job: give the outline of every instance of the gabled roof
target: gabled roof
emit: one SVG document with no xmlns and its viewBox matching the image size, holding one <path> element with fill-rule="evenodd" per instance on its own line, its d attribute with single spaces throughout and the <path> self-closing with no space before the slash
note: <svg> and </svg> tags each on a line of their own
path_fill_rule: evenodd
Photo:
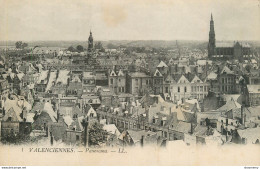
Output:
<svg viewBox="0 0 260 169">
<path fill-rule="evenodd" d="M 175 79 L 171 76 L 173 75 L 168 74 L 168 75 L 165 79 L 165 81 L 168 81 L 172 83 L 176 83 Z"/>
<path fill-rule="evenodd" d="M 168 67 L 162 60 L 157 67 L 158 68 L 164 67 Z"/>
<path fill-rule="evenodd" d="M 232 99 L 228 101 L 227 100 L 226 104 L 219 108 L 218 111 L 226 111 L 226 112 L 231 110 L 241 108 L 241 105 L 237 102 L 233 100 L 235 99 Z"/>
<path fill-rule="evenodd" d="M 157 68 L 154 74 L 154 76 L 161 77 L 162 77 L 162 75 L 158 69 Z"/>
<path fill-rule="evenodd" d="M 10 108 L 3 118 L 3 121 L 7 121 L 10 116 L 12 118 L 11 121 L 20 122 L 22 121 L 22 117 L 21 119 L 20 114 L 22 112 L 16 111 L 15 111 L 13 107 L 11 108 Z"/>
<path fill-rule="evenodd" d="M 233 70 L 232 72 L 226 65 L 222 70 L 220 74 L 226 73 L 227 74 L 233 74 Z"/>
<path fill-rule="evenodd" d="M 73 77 L 72 82 L 81 82 L 81 81 L 78 75 L 77 75 Z"/>
<path fill-rule="evenodd" d="M 196 75 L 194 75 L 193 79 L 192 77 L 191 83 L 203 83 L 203 81 Z"/>
<path fill-rule="evenodd" d="M 186 76 L 182 75 L 181 75 L 177 82 L 178 83 L 183 83 L 183 81 L 186 81 L 189 83 L 189 81 Z M 185 82 L 185 83 L 186 83 L 187 82 Z"/>
<path fill-rule="evenodd" d="M 118 73 L 118 76 L 124 76 L 124 74 L 122 70 L 120 69 Z"/>
<path fill-rule="evenodd" d="M 103 128 L 105 130 L 109 133 L 111 134 L 115 134 L 118 138 L 121 134 L 120 131 L 119 131 L 115 125 L 116 124 L 106 124 L 108 125 L 104 125 Z"/>
<path fill-rule="evenodd" d="M 17 73 L 17 77 L 20 79 L 18 80 L 22 80 L 22 79 L 24 75 L 24 73 L 20 73 L 18 75 Z"/>
<path fill-rule="evenodd" d="M 48 113 L 50 117 L 53 122 L 56 122 L 57 117 L 57 113 L 55 112 L 54 111 L 52 107 L 52 104 L 48 102 L 47 101 L 44 105 L 44 108 L 43 109 Z"/>
<path fill-rule="evenodd" d="M 206 79 L 209 80 L 213 80 L 217 79 L 217 74 L 214 72 L 210 72 L 210 74 L 208 75 Z"/>
<path fill-rule="evenodd" d="M 69 126 L 73 123 L 73 120 L 70 116 L 66 115 L 68 116 L 64 116 L 63 118 L 66 125 Z"/>
<path fill-rule="evenodd" d="M 113 69 L 110 74 L 110 76 L 117 76 L 117 75 Z"/>
<path fill-rule="evenodd" d="M 260 85 L 247 85 L 248 92 L 251 93 L 260 93 Z"/>
</svg>

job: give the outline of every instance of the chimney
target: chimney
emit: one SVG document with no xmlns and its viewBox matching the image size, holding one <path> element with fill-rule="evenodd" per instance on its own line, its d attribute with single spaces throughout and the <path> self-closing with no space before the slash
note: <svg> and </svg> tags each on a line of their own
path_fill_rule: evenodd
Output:
<svg viewBox="0 0 260 169">
<path fill-rule="evenodd" d="M 226 143 L 228 140 L 228 133 L 227 131 L 226 133 Z M 226 127 L 226 132 L 227 130 L 227 129 Z"/>
<path fill-rule="evenodd" d="M 84 126 L 84 146 L 87 147 L 88 147 L 88 116 L 85 121 L 85 118 L 83 122 Z"/>
<path fill-rule="evenodd" d="M 191 128 L 190 133 L 192 136 L 193 132 L 193 126 L 191 122 L 190 125 L 191 123 Z"/>
<path fill-rule="evenodd" d="M 50 133 L 50 141 L 52 147 L 53 145 L 53 136 L 51 131 Z"/>
<path fill-rule="evenodd" d="M 141 147 L 145 146 L 144 145 L 144 136 L 142 134 L 140 141 Z"/>
<path fill-rule="evenodd" d="M 245 123 L 245 119 L 244 110 L 243 112 L 244 108 L 242 104 L 241 107 L 241 124 L 244 125 Z"/>
</svg>

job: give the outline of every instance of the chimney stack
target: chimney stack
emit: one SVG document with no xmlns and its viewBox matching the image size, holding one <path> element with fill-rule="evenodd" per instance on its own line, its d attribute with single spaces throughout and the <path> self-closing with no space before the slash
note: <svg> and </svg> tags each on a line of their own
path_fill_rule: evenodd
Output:
<svg viewBox="0 0 260 169">
<path fill-rule="evenodd" d="M 141 143 L 141 147 L 145 146 L 144 145 L 144 136 L 142 134 L 140 142 Z"/>
<path fill-rule="evenodd" d="M 191 122 L 191 128 L 190 133 L 192 136 L 193 132 L 193 127 Z"/>
<path fill-rule="evenodd" d="M 244 125 L 245 123 L 245 119 L 244 110 L 243 112 L 244 108 L 242 104 L 241 107 L 241 124 Z"/>
</svg>

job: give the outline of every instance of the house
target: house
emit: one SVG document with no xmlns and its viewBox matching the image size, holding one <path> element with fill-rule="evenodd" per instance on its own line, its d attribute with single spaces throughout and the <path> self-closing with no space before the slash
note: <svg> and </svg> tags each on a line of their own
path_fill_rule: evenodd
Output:
<svg viewBox="0 0 260 169">
<path fill-rule="evenodd" d="M 61 102 L 59 106 L 59 110 L 58 111 L 60 115 L 64 116 L 68 116 L 72 118 L 76 118 L 82 116 L 83 116 L 82 108 L 79 107 L 79 105 L 73 102 Z"/>
<path fill-rule="evenodd" d="M 138 146 L 153 145 L 157 145 L 157 133 L 151 131 L 139 130 L 129 130 L 122 132 L 122 133 L 119 137 L 119 139 L 121 144 L 127 146 Z"/>
<path fill-rule="evenodd" d="M 105 88 L 101 87 L 103 88 L 99 88 L 98 93 L 100 94 L 98 94 L 100 97 L 101 103 L 104 105 L 110 106 L 112 103 L 112 97 L 114 96 L 114 92 L 109 89 L 110 88 Z"/>
<path fill-rule="evenodd" d="M 126 92 L 135 95 L 144 95 L 144 93 L 152 87 L 152 80 L 151 76 L 148 75 L 142 72 L 131 72 L 133 73 L 128 73 L 126 77 Z"/>
<path fill-rule="evenodd" d="M 106 124 L 103 126 L 103 130 L 107 131 L 108 133 L 108 135 L 106 145 L 112 147 L 119 146 L 119 142 L 118 138 L 119 138 L 121 134 L 120 132 L 115 125 L 116 124 Z"/>
<path fill-rule="evenodd" d="M 4 97 L 8 95 L 10 91 L 10 87 L 7 80 L 2 78 L 1 80 L 0 78 L 0 95 L 1 99 L 0 99 L 1 101 L 3 96 Z"/>
<path fill-rule="evenodd" d="M 50 130 L 48 130 L 52 124 L 57 122 L 58 118 L 58 117 L 57 113 L 53 110 L 53 107 L 51 103 L 47 101 L 44 102 L 37 103 L 35 103 L 39 105 L 37 105 L 32 109 L 35 113 L 35 119 L 33 125 L 33 129 L 42 130 L 43 130 L 47 132 Z"/>
<path fill-rule="evenodd" d="M 45 71 L 41 71 L 41 72 L 36 83 L 35 88 L 36 92 L 45 92 L 45 88 L 46 89 L 49 77 L 49 75 L 50 75 L 48 70 L 43 70 Z"/>
<path fill-rule="evenodd" d="M 164 75 L 168 74 L 168 67 L 165 62 L 161 61 L 156 68 Z"/>
<path fill-rule="evenodd" d="M 23 84 L 22 83 L 22 79 L 24 75 L 23 73 L 18 73 L 17 75 L 16 73 L 13 79 L 13 89 L 15 92 L 15 93 L 19 94 L 19 93 L 21 89 Z"/>
<path fill-rule="evenodd" d="M 89 120 L 92 120 L 97 118 L 97 113 L 96 112 L 90 104 L 86 104 L 88 105 L 85 105 L 83 109 L 84 109 L 84 114 L 87 118 L 88 117 Z"/>
<path fill-rule="evenodd" d="M 76 118 L 76 119 L 71 121 L 70 119 L 70 121 L 66 120 L 66 125 L 67 123 L 68 127 L 66 131 L 66 141 L 64 141 L 68 144 L 72 144 L 81 145 L 84 141 L 84 127 L 82 122 L 83 122 L 84 117 L 79 117 L 81 118 Z"/>
<path fill-rule="evenodd" d="M 219 88 L 220 93 L 227 94 L 234 94 L 239 92 L 239 86 L 236 81 L 237 76 L 236 75 L 233 71 L 232 71 L 226 66 L 225 65 L 221 71 L 218 76 Z"/>
<path fill-rule="evenodd" d="M 29 135 L 32 130 L 32 126 L 30 122 L 26 122 L 26 115 L 30 108 L 30 107 L 27 102 L 19 100 L 11 100 L 7 99 L 4 104 L 5 113 L 2 119 L 1 124 L 1 136 L 3 137 L 7 136 L 11 134 L 12 135 L 24 134 Z"/>
<path fill-rule="evenodd" d="M 94 72 L 83 72 L 82 80 L 82 84 L 83 90 L 88 91 L 94 92 L 94 90 L 96 86 L 96 79 L 94 74 L 92 73 Z"/>
<path fill-rule="evenodd" d="M 239 144 L 259 144 L 260 138 L 260 127 L 258 127 L 256 128 L 240 129 L 236 130 L 236 131 L 233 136 L 232 141 L 233 142 Z"/>
<path fill-rule="evenodd" d="M 113 69 L 110 73 L 108 77 L 109 83 L 109 88 L 115 92 L 116 93 L 125 93 L 126 85 L 126 76 L 121 69 L 116 73 Z"/>
<path fill-rule="evenodd" d="M 161 72 L 157 69 L 156 69 L 154 73 L 152 78 L 153 80 L 153 88 L 154 94 L 161 94 L 165 93 L 163 91 L 163 87 L 164 77 Z"/>
<path fill-rule="evenodd" d="M 174 77 L 176 78 L 175 79 L 176 83 L 171 84 L 170 93 L 171 93 L 172 101 L 177 102 L 177 101 L 185 99 L 190 97 L 191 95 L 191 86 L 190 82 L 186 76 L 184 75 L 178 75 Z"/>
<path fill-rule="evenodd" d="M 247 89 L 248 101 L 250 106 L 259 106 L 260 104 L 260 85 L 247 85 Z"/>
</svg>

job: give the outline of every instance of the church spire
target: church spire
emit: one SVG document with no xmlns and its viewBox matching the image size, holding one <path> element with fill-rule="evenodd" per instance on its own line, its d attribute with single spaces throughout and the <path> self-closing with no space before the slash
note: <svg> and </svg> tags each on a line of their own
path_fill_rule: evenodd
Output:
<svg viewBox="0 0 260 169">
<path fill-rule="evenodd" d="M 213 54 L 214 56 L 215 51 L 214 53 L 215 49 L 215 36 L 214 25 L 213 16 L 211 12 L 210 28 L 209 35 L 208 51 L 208 55 L 210 58 Z"/>
</svg>

